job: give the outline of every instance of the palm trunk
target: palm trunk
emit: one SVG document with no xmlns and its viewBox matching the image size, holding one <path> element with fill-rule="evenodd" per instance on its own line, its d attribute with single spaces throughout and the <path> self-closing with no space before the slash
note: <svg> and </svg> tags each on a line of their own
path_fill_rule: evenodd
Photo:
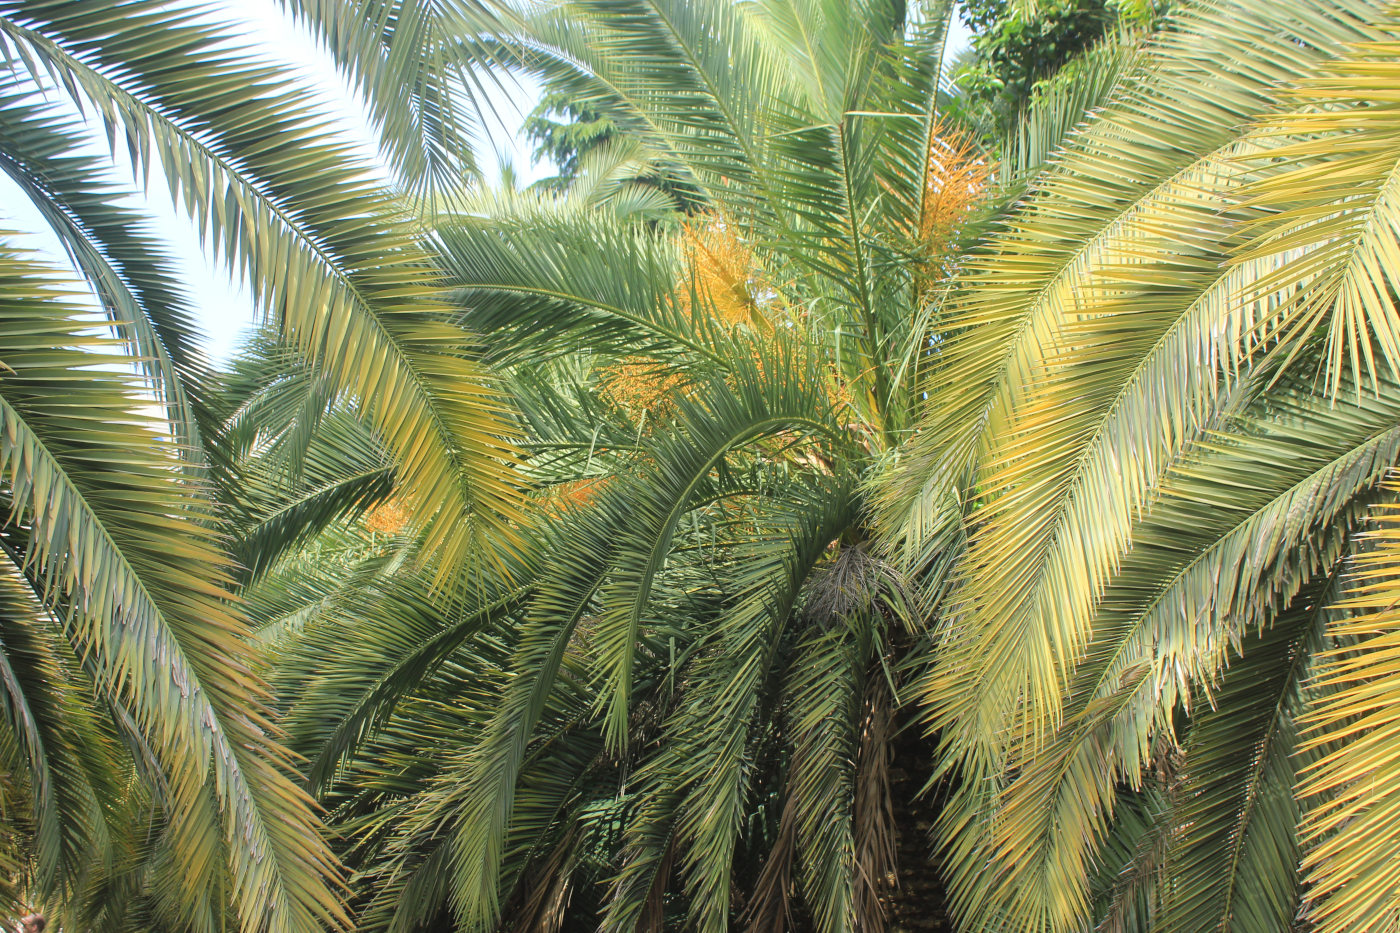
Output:
<svg viewBox="0 0 1400 933">
<path fill-rule="evenodd" d="M 946 897 L 941 881 L 940 867 L 932 852 L 932 831 L 937 812 L 935 791 L 919 796 L 927 779 L 932 751 L 932 742 L 924 737 L 919 723 L 908 723 L 891 740 L 890 791 L 894 819 L 898 885 L 887 897 L 888 930 L 892 933 L 951 933 L 953 928 L 947 914 Z"/>
</svg>

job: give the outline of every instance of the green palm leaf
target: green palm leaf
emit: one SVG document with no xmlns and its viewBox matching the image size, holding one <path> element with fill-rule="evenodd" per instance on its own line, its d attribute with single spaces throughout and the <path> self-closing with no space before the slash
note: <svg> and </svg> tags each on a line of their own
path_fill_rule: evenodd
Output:
<svg viewBox="0 0 1400 933">
<path fill-rule="evenodd" d="M 393 168 L 432 211 L 453 194 L 466 178 L 478 175 L 471 146 L 471 132 L 496 115 L 489 102 L 490 86 L 502 86 L 498 72 L 480 73 L 480 65 L 496 63 L 474 39 L 500 35 L 507 24 L 517 19 L 508 5 L 476 0 L 387 0 L 350 4 L 329 0 L 285 0 L 283 5 L 314 28 L 363 96 Z"/>
<path fill-rule="evenodd" d="M 1227 669 L 1219 687 L 1200 699 L 1185 744 L 1178 804 L 1169 815 L 1177 836 L 1163 866 L 1169 880 L 1159 922 L 1172 928 L 1226 931 L 1264 931 L 1288 928 L 1299 905 L 1299 803 L 1291 792 L 1297 775 L 1309 756 L 1299 755 L 1299 718 L 1308 705 L 1307 682 L 1324 639 L 1332 591 L 1330 579 L 1305 589 L 1267 631 L 1242 642 L 1240 658 Z"/>
<path fill-rule="evenodd" d="M 1400 45 L 1395 36 L 1396 20 L 1384 21 L 1385 33 L 1308 76 L 1294 96 L 1298 109 L 1262 123 L 1258 135 L 1282 137 L 1286 142 L 1270 155 L 1288 167 L 1284 171 L 1258 179 L 1242 193 L 1247 203 L 1267 204 L 1273 215 L 1256 227 L 1256 240 L 1244 256 L 1283 254 L 1294 258 L 1286 270 L 1260 283 L 1260 288 L 1288 287 L 1309 280 L 1309 286 L 1286 311 L 1282 325 L 1288 333 L 1282 353 L 1291 361 L 1315 332 L 1325 333 L 1327 385 L 1334 394 L 1347 379 L 1360 391 L 1369 379 L 1373 391 L 1378 369 L 1392 374 L 1400 370 L 1400 317 L 1391 299 L 1400 247 L 1395 186 L 1400 164 L 1394 144 L 1398 113 L 1394 104 L 1395 79 L 1387 66 Z"/>
<path fill-rule="evenodd" d="M 649 903 L 653 877 L 667 857 L 666 845 L 657 846 L 655 834 L 675 833 L 679 866 L 684 874 L 690 921 L 699 930 L 728 930 L 732 890 L 731 864 L 754 774 L 748 763 L 769 683 L 790 617 L 800 598 L 803 582 L 832 540 L 850 520 L 849 503 L 826 487 L 792 490 L 792 504 L 776 507 L 757 531 L 740 542 L 735 558 L 742 570 L 733 600 L 720 615 L 697 656 L 686 697 L 663 728 L 666 738 L 655 756 L 638 772 L 637 781 L 656 802 L 641 810 L 627 832 L 640 863 L 624 867 L 604 923 L 605 930 L 631 930 Z"/>
<path fill-rule="evenodd" d="M 28 545 L 19 559 L 48 605 L 53 606 L 77 655 L 91 658 L 98 680 L 130 706 L 135 725 L 159 760 L 175 821 L 197 824 L 208 781 L 219 789 L 217 814 L 223 825 L 206 828 L 205 836 L 227 840 L 233 897 L 246 927 L 301 931 L 344 920 L 335 888 L 336 862 L 324 845 L 310 802 L 292 783 L 284 753 L 270 739 L 270 725 L 257 702 L 264 690 L 250 671 L 242 621 L 228 604 L 227 573 L 211 535 L 202 529 L 210 517 L 178 470 L 179 453 L 139 411 L 142 400 L 120 368 L 122 357 L 69 348 L 101 346 L 105 341 L 82 334 L 93 322 L 68 308 L 63 291 L 44 283 L 49 272 L 9 252 L 0 257 L 5 378 L 0 381 L 0 466 L 5 476 L 13 524 L 27 528 Z M 207 849 L 181 853 L 195 865 L 209 858 Z M 99 361 L 119 364 L 114 372 L 93 369 Z"/>
<path fill-rule="evenodd" d="M 0 687 L 7 728 L 11 730 L 24 761 L 11 763 L 12 774 L 27 774 L 31 794 L 33 893 L 56 904 L 120 845 L 110 837 L 124 835 L 128 828 L 119 822 L 126 766 L 112 731 L 85 703 L 86 678 L 63 642 L 56 638 L 57 623 L 11 566 L 0 585 L 4 609 L 0 613 Z"/>
<path fill-rule="evenodd" d="M 1305 72 L 1323 54 L 1366 35 L 1364 6 L 1319 13 L 1301 6 L 1266 20 L 1245 3 L 1183 12 L 1181 22 L 1150 51 L 1148 64 L 1096 121 L 1082 128 L 1026 207 L 967 265 L 968 292 L 951 299 L 944 320 L 953 329 L 930 401 L 930 420 L 911 446 L 902 509 L 935 514 L 953 490 L 972 518 L 957 598 L 966 613 L 964 629 L 986 633 L 966 659 L 967 688 L 948 693 L 947 717 L 967 724 L 968 734 L 993 735 L 1005 727 L 1034 734 L 1056 724 L 1067 670 L 1083 651 L 1091 609 L 1129 542 L 1134 516 L 1156 493 L 1162 467 L 1219 414 L 1275 327 L 1273 291 L 1242 303 L 1239 292 L 1283 266 L 1283 256 L 1227 269 L 1232 248 L 1243 242 L 1236 217 L 1217 211 L 1243 184 L 1237 162 L 1258 144 L 1240 138 L 1239 125 L 1278 106 L 1270 82 Z M 1219 56 L 1247 58 L 1258 65 L 1223 77 L 1213 65 Z M 1194 107 L 1190 121 L 1172 119 L 1182 100 Z"/>
<path fill-rule="evenodd" d="M 1134 530 L 1134 549 L 1122 558 L 1116 576 L 1100 597 L 1092 621 L 1093 640 L 1073 673 L 1064 723 L 1048 741 L 989 745 L 963 750 L 957 733 L 947 739 L 956 754 L 968 755 L 968 784 L 944 814 L 943 831 L 953 853 L 952 894 L 964 917 L 979 923 L 1002 915 L 1044 930 L 1068 930 L 1085 921 L 1089 907 L 1088 864 L 1103 840 L 1119 781 L 1137 783 L 1152 753 L 1154 736 L 1172 730 L 1172 716 L 1192 683 L 1214 675 L 1247 630 L 1264 625 L 1312 579 L 1327 574 L 1341 556 L 1346 530 L 1361 506 L 1356 498 L 1377 485 L 1400 453 L 1393 399 L 1342 413 L 1318 398 L 1302 394 L 1286 409 L 1279 398 L 1265 404 L 1273 416 L 1240 436 L 1217 435 L 1172 469 L 1157 502 Z M 928 685 L 934 695 L 956 695 L 958 668 L 935 664 Z M 989 857 L 1000 867 L 991 875 L 979 867 Z M 1262 462 L 1277 465 L 1261 473 Z"/>
<path fill-rule="evenodd" d="M 0 105 L 0 168 L 24 191 L 62 242 L 79 272 L 87 278 L 116 330 L 126 337 L 152 378 L 152 389 L 170 406 L 170 416 L 191 454 L 198 450 L 203 414 L 197 410 L 205 373 L 187 299 L 172 273 L 162 246 L 144 228 L 144 221 L 132 211 L 112 203 L 120 192 L 106 180 L 97 159 L 71 154 L 84 142 L 69 121 L 26 98 L 21 87 L 7 88 Z"/>
<path fill-rule="evenodd" d="M 114 145 L 124 144 L 141 174 L 158 166 L 164 171 L 176 201 L 185 205 L 217 252 L 252 280 L 259 304 L 296 346 L 341 389 L 363 401 L 369 417 L 399 459 L 402 481 L 418 490 L 416 515 L 427 530 L 430 549 L 445 554 L 444 574 L 512 541 L 517 495 L 505 467 L 513 458 L 499 396 L 464 348 L 462 332 L 448 320 L 431 260 L 415 245 L 413 221 L 354 169 L 344 146 L 320 134 L 306 100 L 277 69 L 222 51 L 220 29 L 158 3 L 116 4 L 106 0 L 79 3 L 11 2 L 0 6 L 0 36 L 24 61 L 33 62 L 36 81 L 52 73 L 58 86 L 100 114 Z"/>
</svg>

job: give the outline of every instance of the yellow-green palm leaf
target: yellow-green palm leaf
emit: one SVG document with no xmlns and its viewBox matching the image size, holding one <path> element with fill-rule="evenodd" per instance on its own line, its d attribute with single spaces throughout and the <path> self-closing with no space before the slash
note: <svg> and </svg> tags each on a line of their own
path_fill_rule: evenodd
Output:
<svg viewBox="0 0 1400 933">
<path fill-rule="evenodd" d="M 231 601 L 229 569 L 210 526 L 211 511 L 180 467 L 180 454 L 160 419 L 144 413 L 141 386 L 123 355 L 94 353 L 112 340 L 84 335 L 93 322 L 74 310 L 48 270 L 10 252 L 0 256 L 0 345 L 5 369 L 0 384 L 0 460 L 14 541 L 7 554 L 58 618 L 75 654 L 91 663 L 95 680 L 124 712 L 160 768 L 171 821 L 193 844 L 177 851 L 193 875 L 222 854 L 212 841 L 224 839 L 231 898 L 246 929 L 301 931 L 344 923 L 336 860 L 326 847 L 310 799 L 297 787 L 266 710 L 266 689 L 254 673 L 243 619 Z M 204 806 L 211 787 L 217 796 L 216 808 Z"/>
<path fill-rule="evenodd" d="M 1307 747 L 1319 750 L 1322 757 L 1301 776 L 1299 790 L 1309 804 L 1302 828 L 1306 849 L 1303 867 L 1310 889 L 1303 913 L 1318 931 L 1396 930 L 1400 921 L 1400 867 L 1394 857 L 1400 823 L 1400 772 L 1395 751 L 1400 721 L 1393 698 L 1400 681 L 1400 616 L 1396 612 L 1400 545 L 1396 524 L 1400 509 L 1393 502 L 1374 505 L 1361 550 L 1350 566 L 1345 595 L 1336 605 L 1340 611 L 1326 629 L 1333 646 L 1323 656 L 1313 684 L 1326 694 L 1305 718 Z"/>
</svg>

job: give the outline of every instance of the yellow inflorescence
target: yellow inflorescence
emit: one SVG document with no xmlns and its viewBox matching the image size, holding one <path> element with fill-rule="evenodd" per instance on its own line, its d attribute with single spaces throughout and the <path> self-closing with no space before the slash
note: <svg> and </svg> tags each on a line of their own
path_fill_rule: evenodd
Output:
<svg viewBox="0 0 1400 933">
<path fill-rule="evenodd" d="M 410 509 L 396 497 L 385 500 L 374 507 L 365 516 L 365 528 L 375 534 L 395 535 L 402 531 L 408 523 Z"/>
<path fill-rule="evenodd" d="M 698 314 L 730 325 L 766 323 L 756 299 L 758 272 L 752 251 L 739 235 L 734 225 L 718 218 L 711 217 L 684 225 L 681 236 L 686 262 L 685 276 L 678 285 L 677 298 L 682 308 L 693 316 Z"/>
</svg>

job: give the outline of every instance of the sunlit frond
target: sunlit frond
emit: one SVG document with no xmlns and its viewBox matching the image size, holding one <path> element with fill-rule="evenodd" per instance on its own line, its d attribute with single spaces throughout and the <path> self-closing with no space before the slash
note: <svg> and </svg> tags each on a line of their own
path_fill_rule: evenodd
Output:
<svg viewBox="0 0 1400 933">
<path fill-rule="evenodd" d="M 4 377 L 0 382 L 0 453 L 12 528 L 25 532 L 10 555 L 56 615 L 76 654 L 91 663 L 95 681 L 129 707 L 132 723 L 155 756 L 166 784 L 173 823 L 187 825 L 187 837 L 226 840 L 233 898 L 245 927 L 300 931 L 344 923 L 336 861 L 323 842 L 311 802 L 293 783 L 290 765 L 264 709 L 266 691 L 253 674 L 244 621 L 229 601 L 229 572 L 208 528 L 209 513 L 178 466 L 180 453 L 161 433 L 163 423 L 140 413 L 142 400 L 120 355 L 93 352 L 112 341 L 90 335 L 93 319 L 74 311 L 49 271 L 9 252 L 0 256 Z M 193 864 L 205 864 L 214 853 L 207 846 L 179 853 Z M 218 807 L 205 811 L 198 803 L 214 786 Z"/>
<path fill-rule="evenodd" d="M 1299 789 L 1308 805 L 1301 833 L 1305 844 L 1304 875 L 1309 887 L 1302 913 L 1321 931 L 1393 930 L 1400 905 L 1400 875 L 1390 853 L 1395 840 L 1400 793 L 1393 750 L 1396 719 L 1390 697 L 1396 685 L 1397 642 L 1396 631 L 1396 504 L 1387 502 L 1373 506 L 1361 550 L 1351 564 L 1343 598 L 1335 604 L 1339 610 L 1326 628 L 1333 645 L 1323 655 L 1312 686 L 1326 693 L 1305 719 L 1304 748 L 1318 757 L 1302 775 Z"/>
<path fill-rule="evenodd" d="M 155 2 L 117 4 L 92 0 L 86 3 L 12 2 L 0 5 L 0 37 L 14 62 L 33 62 L 35 80 L 48 79 L 100 116 L 114 147 L 126 149 L 140 175 L 162 170 L 176 201 L 184 206 L 231 268 L 248 277 L 261 309 L 341 391 L 356 396 L 400 462 L 402 481 L 422 490 L 418 519 L 447 569 L 464 566 L 497 548 L 511 546 L 518 496 L 507 467 L 514 457 L 499 394 L 464 345 L 461 331 L 450 322 L 432 260 L 416 243 L 414 221 L 357 169 L 346 145 L 320 132 L 315 109 L 280 70 L 222 48 L 223 33 L 188 10 L 170 10 Z"/>
</svg>

